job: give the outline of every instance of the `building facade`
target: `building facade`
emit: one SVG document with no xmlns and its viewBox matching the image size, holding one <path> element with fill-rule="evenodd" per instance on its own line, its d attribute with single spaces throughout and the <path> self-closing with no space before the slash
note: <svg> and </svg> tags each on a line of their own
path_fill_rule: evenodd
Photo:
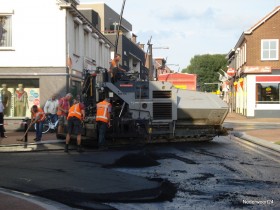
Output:
<svg viewBox="0 0 280 210">
<path fill-rule="evenodd" d="M 267 117 L 280 117 L 280 93 L 279 89 L 280 85 L 280 71 L 279 50 L 280 28 L 278 27 L 280 23 L 280 7 L 276 7 L 273 11 L 266 16 L 248 30 L 243 33 L 234 48 L 229 52 L 227 56 L 229 67 L 229 71 L 234 72 L 230 80 L 230 102 L 232 110 L 238 113 L 248 117 L 264 118 Z"/>
<path fill-rule="evenodd" d="M 28 0 L 24 1 L 18 0 L 0 0 L 0 74 L 0 82 L 1 100 L 6 104 L 5 119 L 8 124 L 7 128 L 9 129 L 9 121 L 14 122 L 19 122 L 26 117 L 30 117 L 30 107 L 35 104 L 43 107 L 46 101 L 53 94 L 57 94 L 58 97 L 64 96 L 67 92 L 71 92 L 75 96 L 80 94 L 82 83 L 83 70 L 93 71 L 98 67 L 109 68 L 110 54 L 110 49 L 113 45 L 94 25 L 77 10 L 78 0 L 70 0 L 66 1 L 60 0 Z"/>
<path fill-rule="evenodd" d="M 122 18 L 121 24 L 119 26 L 120 15 L 116 11 L 112 10 L 109 6 L 104 3 L 90 3 L 86 4 L 81 4 L 77 7 L 86 17 L 90 18 L 94 16 L 94 13 L 96 13 L 98 17 L 98 22 L 92 23 L 97 25 L 97 27 L 106 37 L 111 42 L 117 47 L 117 49 L 111 48 L 111 59 L 113 59 L 115 53 L 121 54 L 122 58 L 120 64 L 127 72 L 132 74 L 139 73 L 139 79 L 148 80 L 148 71 L 145 65 L 147 60 L 143 48 L 143 46 L 137 43 L 137 37 L 132 31 L 132 24 L 127 21 L 126 19 Z M 91 19 L 94 21 L 94 18 Z M 119 33 L 117 37 L 118 31 Z"/>
</svg>

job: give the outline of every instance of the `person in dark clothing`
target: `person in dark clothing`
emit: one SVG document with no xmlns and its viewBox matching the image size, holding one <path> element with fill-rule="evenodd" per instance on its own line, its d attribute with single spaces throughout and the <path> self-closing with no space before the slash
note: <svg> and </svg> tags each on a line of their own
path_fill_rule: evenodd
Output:
<svg viewBox="0 0 280 210">
<path fill-rule="evenodd" d="M 96 105 L 97 107 L 96 119 L 97 127 L 97 135 L 99 147 L 100 149 L 105 148 L 105 135 L 107 127 L 110 127 L 110 122 L 111 116 L 110 118 L 112 106 L 110 103 L 110 99 L 108 98 L 106 98 L 106 99 L 100 102 Z"/>
<path fill-rule="evenodd" d="M 4 128 L 4 107 L 2 103 L 2 101 L 0 101 L 0 134 L 1 138 L 7 138 L 7 136 L 5 136 L 4 131 L 5 131 Z"/>
<path fill-rule="evenodd" d="M 68 112 L 67 121 L 68 119 L 68 132 L 66 138 L 65 148 L 64 151 L 67 152 L 68 152 L 68 146 L 70 142 L 71 134 L 76 134 L 77 136 L 77 151 L 79 152 L 83 152 L 81 145 L 82 123 L 83 119 L 84 121 L 85 115 L 85 108 L 84 104 L 80 102 L 79 98 L 77 98 L 73 100 L 74 102 L 72 106 L 70 108 Z"/>
</svg>

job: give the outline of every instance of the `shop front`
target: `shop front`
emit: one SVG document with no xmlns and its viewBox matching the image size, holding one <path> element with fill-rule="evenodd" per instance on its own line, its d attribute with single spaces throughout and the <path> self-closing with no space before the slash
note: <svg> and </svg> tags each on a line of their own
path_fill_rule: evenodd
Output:
<svg viewBox="0 0 280 210">
<path fill-rule="evenodd" d="M 280 102 L 279 98 L 280 92 L 279 93 L 280 79 L 280 70 L 273 69 L 272 71 L 271 67 L 266 66 L 264 67 L 252 67 L 248 66 L 243 69 L 243 77 L 238 79 L 234 82 L 236 105 L 236 112 L 248 117 L 261 118 L 276 118 L 280 117 Z"/>
<path fill-rule="evenodd" d="M 5 107 L 4 112 L 4 117 L 9 118 L 16 118 L 31 117 L 30 113 L 30 109 L 34 104 L 36 105 L 40 105 L 39 79 L 0 79 L 1 89 L 0 99 Z"/>
<path fill-rule="evenodd" d="M 5 107 L 4 112 L 4 121 L 6 130 L 15 130 L 24 128 L 22 121 L 26 118 L 31 118 L 31 114 L 30 110 L 33 105 L 36 105 L 40 107 L 43 107 L 46 101 L 54 94 L 60 97 L 64 96 L 67 91 L 67 87 L 69 90 L 69 80 L 66 73 L 64 67 L 64 73 L 61 68 L 59 73 L 59 68 L 47 68 L 43 69 L 35 68 L 24 69 L 24 71 L 19 68 L 13 68 L 13 70 L 8 68 L 0 68 L 0 99 Z"/>
</svg>

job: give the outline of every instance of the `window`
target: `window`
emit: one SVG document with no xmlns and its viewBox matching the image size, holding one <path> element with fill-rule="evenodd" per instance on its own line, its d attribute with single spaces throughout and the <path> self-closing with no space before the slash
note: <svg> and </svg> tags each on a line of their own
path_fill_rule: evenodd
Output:
<svg viewBox="0 0 280 210">
<path fill-rule="evenodd" d="M 1 15 L 0 13 L 0 49 L 6 47 L 12 47 L 12 16 L 10 15 Z"/>
<path fill-rule="evenodd" d="M 280 83 L 257 83 L 256 86 L 257 94 L 257 98 L 256 100 L 257 104 L 279 104 L 279 89 Z"/>
<path fill-rule="evenodd" d="M 89 33 L 86 31 L 84 31 L 84 56 L 89 57 Z"/>
<path fill-rule="evenodd" d="M 30 117 L 30 108 L 34 105 L 40 105 L 39 81 L 39 79 L 10 79 L 6 78 L 8 79 L 0 79 L 0 85 L 1 83 L 0 92 L 0 98 L 2 102 L 5 107 L 4 112 L 4 116 L 7 117 L 18 117 L 22 119 L 26 117 Z"/>
<path fill-rule="evenodd" d="M 103 62 L 104 64 L 103 59 L 103 54 L 104 56 L 103 51 L 103 46 L 102 42 L 99 41 L 99 46 L 98 44 L 99 48 L 98 46 L 99 61 L 98 59 L 99 66 L 103 67 L 104 66 Z"/>
<path fill-rule="evenodd" d="M 279 40 L 277 39 L 271 39 L 269 40 L 261 40 L 261 60 L 278 60 L 278 52 Z"/>
<path fill-rule="evenodd" d="M 75 46 L 74 44 L 75 49 L 74 50 L 75 54 L 79 55 L 79 24 L 75 22 L 74 23 L 74 40 Z"/>
</svg>

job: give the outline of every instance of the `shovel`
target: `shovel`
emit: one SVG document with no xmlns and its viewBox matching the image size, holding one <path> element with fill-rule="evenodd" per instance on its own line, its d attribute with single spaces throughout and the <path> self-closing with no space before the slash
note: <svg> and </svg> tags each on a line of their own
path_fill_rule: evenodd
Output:
<svg viewBox="0 0 280 210">
<path fill-rule="evenodd" d="M 24 139 L 24 138 L 31 127 L 34 123 L 30 123 L 30 124 L 26 130 L 22 138 L 21 139 L 17 139 L 17 141 L 23 141 Z"/>
</svg>

